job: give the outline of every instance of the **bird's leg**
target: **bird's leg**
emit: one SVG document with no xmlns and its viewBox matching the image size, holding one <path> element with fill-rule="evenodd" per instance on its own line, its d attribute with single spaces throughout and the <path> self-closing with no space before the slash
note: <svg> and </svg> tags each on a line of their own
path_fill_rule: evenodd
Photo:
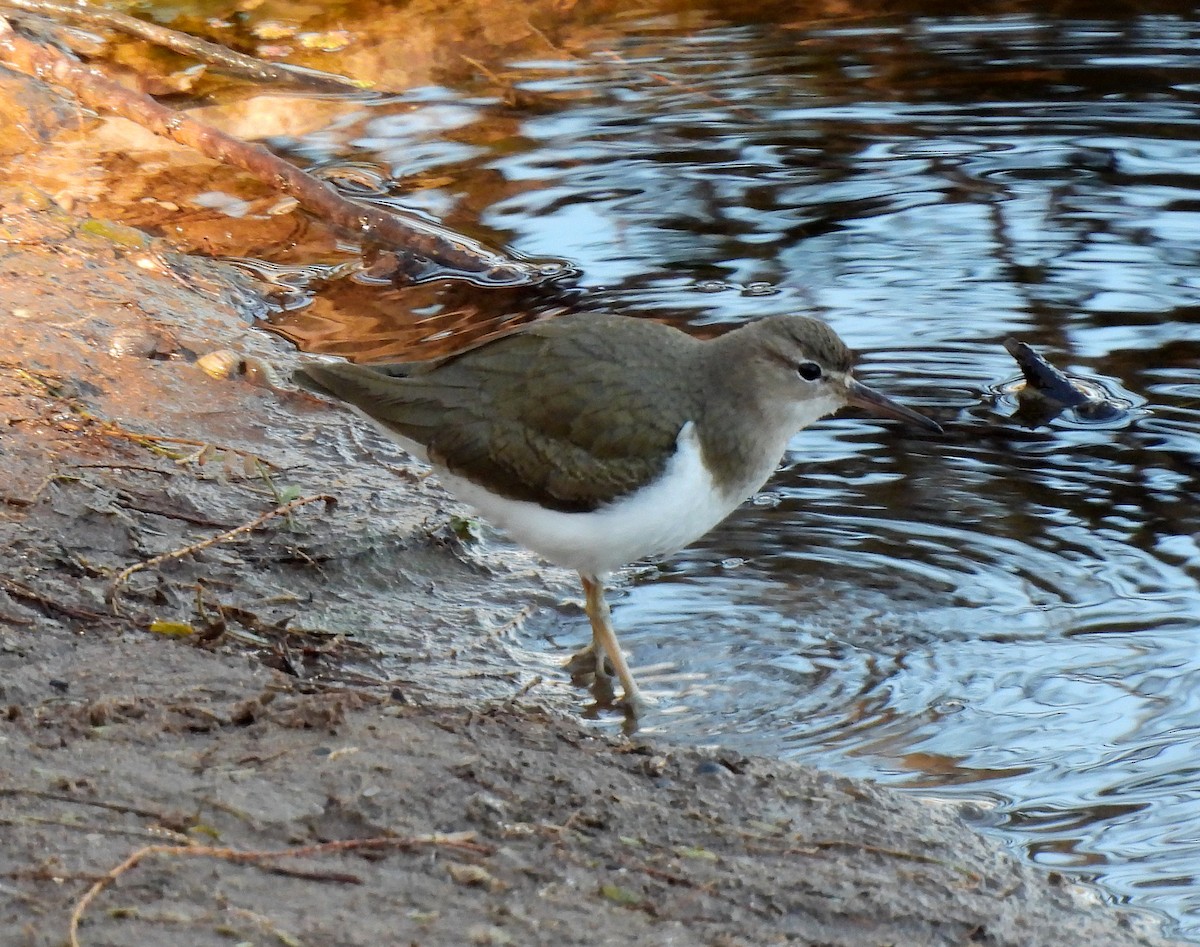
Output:
<svg viewBox="0 0 1200 947">
<path fill-rule="evenodd" d="M 593 649 L 595 653 L 597 677 L 607 676 L 605 657 L 610 661 L 623 688 L 625 704 L 630 714 L 635 718 L 643 715 L 647 705 L 621 652 L 617 638 L 611 622 L 611 614 L 605 598 L 603 583 L 598 579 L 581 573 L 580 575 L 585 592 L 587 613 L 593 630 Z"/>
<path fill-rule="evenodd" d="M 597 623 L 592 618 L 592 609 L 590 599 L 585 609 L 592 627 L 592 640 L 584 647 L 573 653 L 564 666 L 572 678 L 581 678 L 590 675 L 598 682 L 611 687 L 609 683 L 614 673 L 614 666 L 608 658 L 600 636 L 597 630 Z M 590 579 L 601 586 L 601 595 L 603 598 L 603 582 L 599 579 Z M 588 580 L 580 573 L 586 591 Z"/>
</svg>

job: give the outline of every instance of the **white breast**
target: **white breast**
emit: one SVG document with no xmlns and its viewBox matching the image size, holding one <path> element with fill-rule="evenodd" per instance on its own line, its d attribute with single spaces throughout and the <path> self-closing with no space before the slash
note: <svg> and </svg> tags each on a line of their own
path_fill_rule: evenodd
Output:
<svg viewBox="0 0 1200 947">
<path fill-rule="evenodd" d="M 691 421 L 681 427 L 674 452 L 661 478 L 630 495 L 594 512 L 576 513 L 547 510 L 533 503 L 495 496 L 467 479 L 439 470 L 440 477 L 452 494 L 476 508 L 487 521 L 551 562 L 597 577 L 638 559 L 677 551 L 709 531 L 745 499 L 745 495 L 732 495 L 719 489 L 702 461 L 700 444 Z"/>
</svg>

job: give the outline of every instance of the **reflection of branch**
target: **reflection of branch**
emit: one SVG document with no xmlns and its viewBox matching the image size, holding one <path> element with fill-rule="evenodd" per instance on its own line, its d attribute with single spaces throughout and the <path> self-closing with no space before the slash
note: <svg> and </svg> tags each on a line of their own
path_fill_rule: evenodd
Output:
<svg viewBox="0 0 1200 947">
<path fill-rule="evenodd" d="M 272 63 L 231 50 L 226 47 L 185 34 L 118 12 L 47 0 L 0 0 L 0 7 L 45 15 L 58 19 L 107 27 L 167 48 L 241 77 L 261 82 L 270 82 L 325 92 L 343 92 L 361 90 L 363 85 L 347 77 L 289 65 Z"/>
<path fill-rule="evenodd" d="M 751 111 L 736 105 L 727 99 L 707 91 L 695 85 L 685 84 L 665 74 L 656 72 L 641 73 L 641 75 L 661 84 L 697 95 L 719 106 L 727 109 L 740 117 L 754 121 L 758 121 L 758 116 Z M 631 71 L 638 71 L 636 67 L 614 50 L 600 50 L 601 55 Z"/>
<path fill-rule="evenodd" d="M 430 261 L 482 284 L 527 285 L 555 275 L 541 268 L 503 256 L 463 236 L 425 222 L 403 218 L 384 209 L 347 200 L 328 185 L 257 144 L 251 144 L 158 103 L 147 95 L 127 89 L 98 71 L 73 61 L 57 50 L 37 44 L 16 34 L 6 19 L 0 15 L 0 63 L 25 75 L 55 84 L 72 93 L 82 104 L 99 112 L 117 115 L 223 163 L 242 169 L 274 189 L 292 196 L 306 209 L 321 218 L 375 242 L 389 244 L 403 255 L 403 272 L 411 278 L 428 272 Z"/>
</svg>

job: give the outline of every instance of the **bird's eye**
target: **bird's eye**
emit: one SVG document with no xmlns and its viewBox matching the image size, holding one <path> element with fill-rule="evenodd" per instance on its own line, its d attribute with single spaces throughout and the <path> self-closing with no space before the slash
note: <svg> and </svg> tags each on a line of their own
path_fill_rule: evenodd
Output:
<svg viewBox="0 0 1200 947">
<path fill-rule="evenodd" d="M 817 381 L 822 375 L 822 369 L 820 365 L 812 361 L 804 361 L 797 365 L 796 370 L 800 377 L 807 381 Z"/>
</svg>

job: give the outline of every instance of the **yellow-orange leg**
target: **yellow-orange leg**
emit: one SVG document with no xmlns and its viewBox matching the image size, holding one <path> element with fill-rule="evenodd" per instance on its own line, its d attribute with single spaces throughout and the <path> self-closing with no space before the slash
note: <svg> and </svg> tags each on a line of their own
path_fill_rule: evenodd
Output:
<svg viewBox="0 0 1200 947">
<path fill-rule="evenodd" d="M 634 717 L 642 716 L 647 706 L 647 701 L 642 695 L 624 658 L 611 622 L 611 615 L 605 597 L 603 584 L 598 579 L 581 573 L 580 577 L 585 591 L 586 609 L 593 631 L 593 643 L 592 648 L 595 653 L 597 678 L 607 676 L 604 661 L 606 654 L 624 690 L 624 702 L 629 713 Z"/>
</svg>

